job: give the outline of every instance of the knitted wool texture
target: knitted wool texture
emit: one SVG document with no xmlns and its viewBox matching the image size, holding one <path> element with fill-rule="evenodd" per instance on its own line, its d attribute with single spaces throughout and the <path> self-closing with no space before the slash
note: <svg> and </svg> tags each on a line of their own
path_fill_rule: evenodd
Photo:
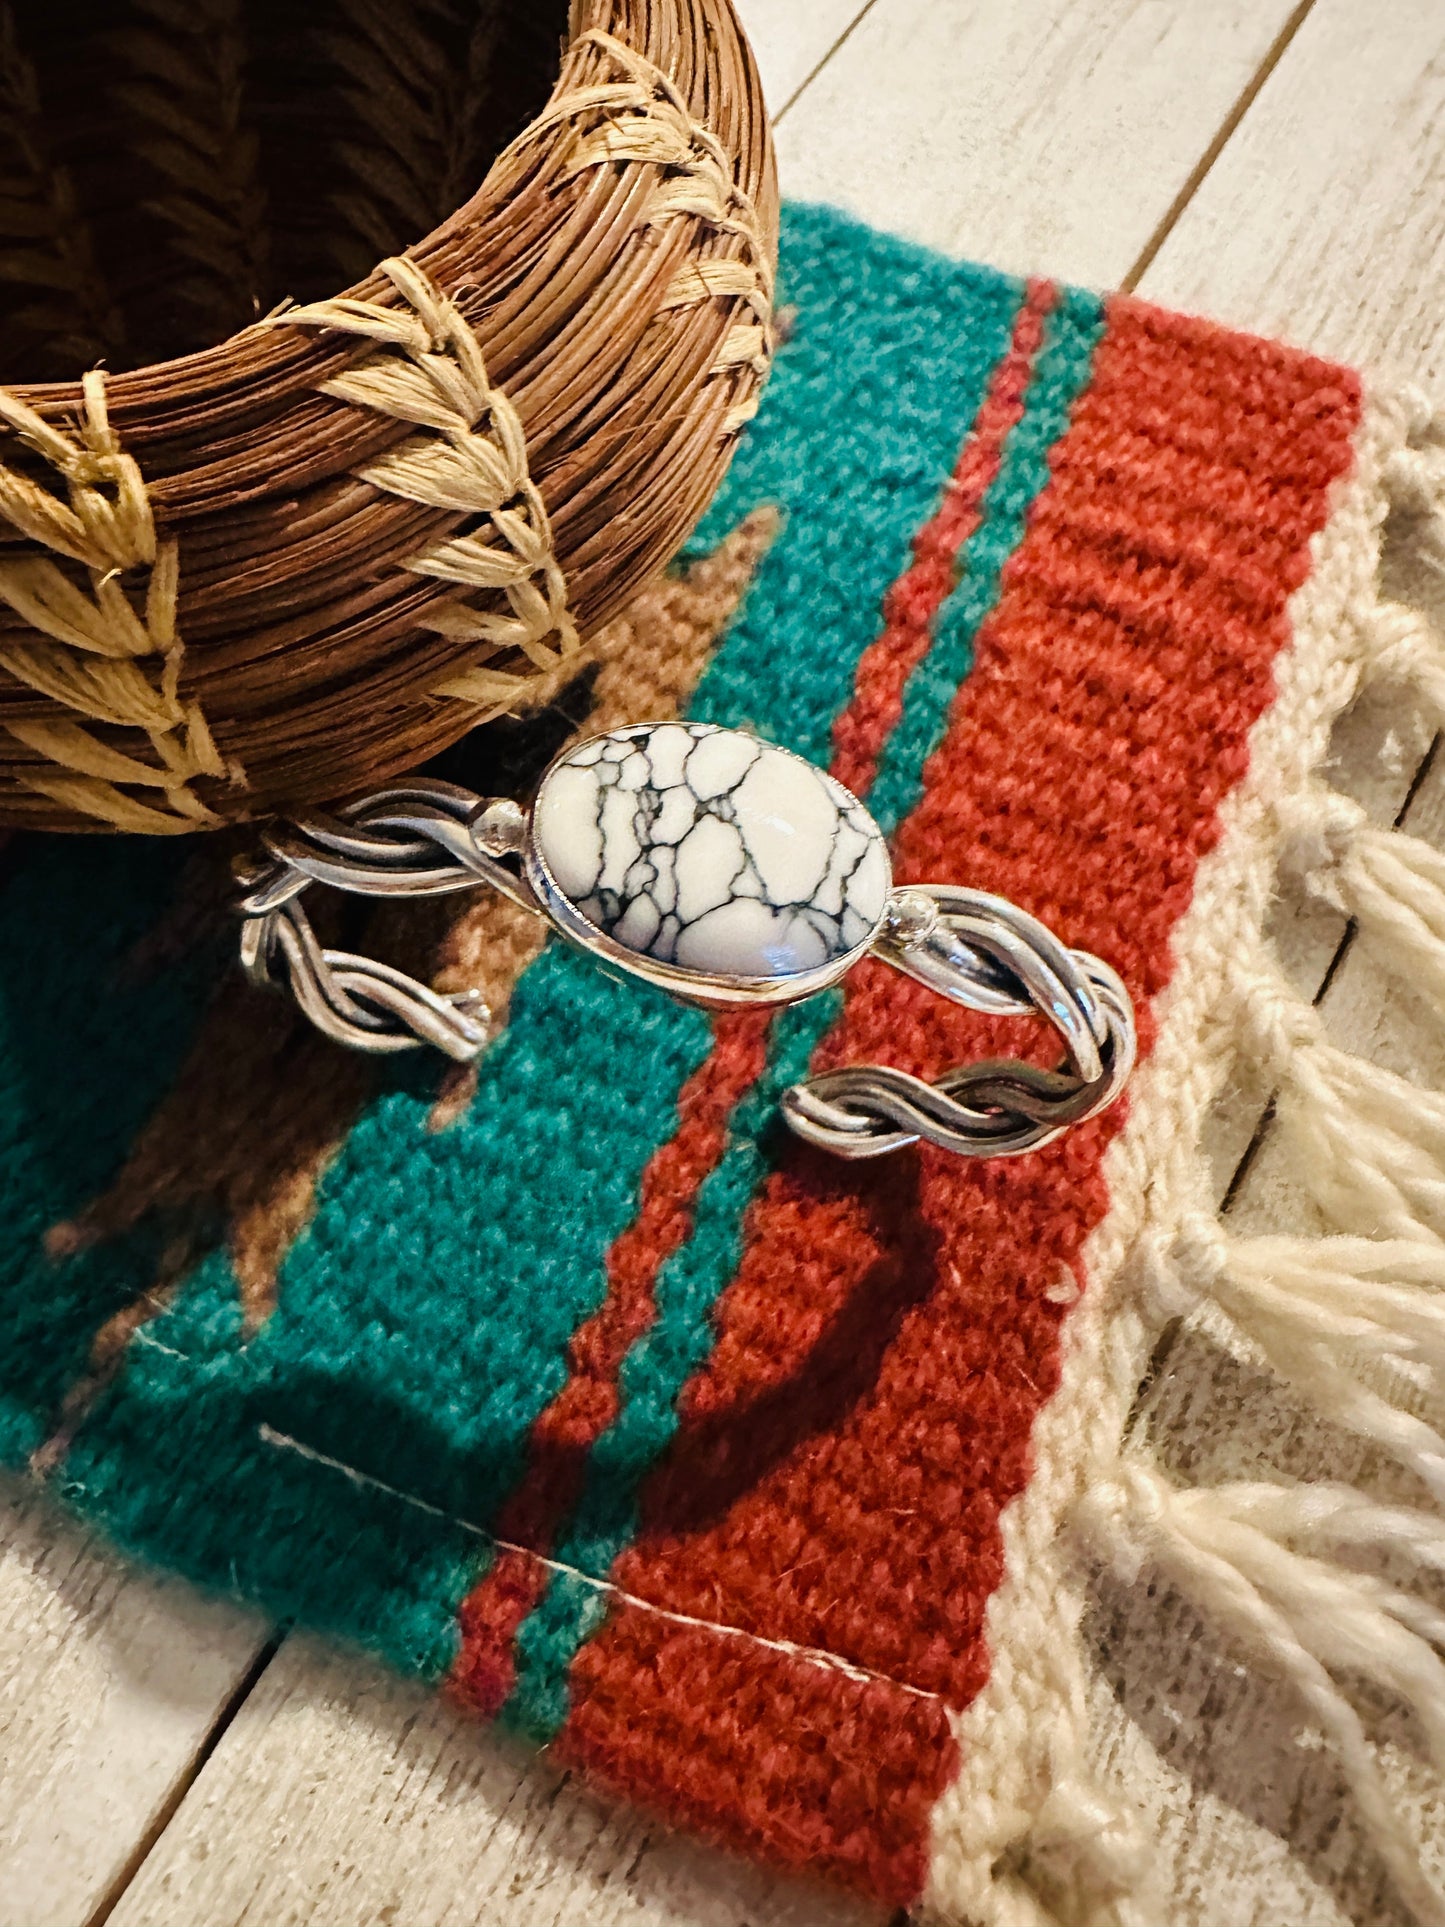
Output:
<svg viewBox="0 0 1445 1927">
<path fill-rule="evenodd" d="M 855 1166 L 809 1152 L 778 1129 L 778 1093 L 809 1069 L 874 1059 L 929 1077 L 962 1059 L 1039 1050 L 1031 1027 L 961 1011 L 877 963 L 859 966 L 841 991 L 779 1014 L 708 1016 L 531 939 L 494 906 L 408 913 L 393 934 L 454 987 L 479 968 L 507 1024 L 469 1084 L 423 1060 L 366 1072 L 221 978 L 218 946 L 185 941 L 183 859 L 145 842 L 28 840 L 12 849 L 0 899 L 0 1457 L 52 1477 L 70 1504 L 132 1552 L 363 1644 L 480 1714 L 514 1723 L 607 1786 L 751 1855 L 946 1914 L 1034 1920 L 994 1863 L 1027 1839 L 1077 1708 L 1064 1658 L 1030 1659 L 1028 1641 L 1071 1650 L 1076 1628 L 1057 1544 L 1067 1504 L 1117 1448 L 1137 1343 L 1107 1356 L 1123 1261 L 1150 1186 L 1198 1120 L 1169 1110 L 1150 1074 L 1164 1022 L 1171 1087 L 1207 1101 L 1200 1012 L 1176 1035 L 1167 1013 L 1192 984 L 1179 937 L 1226 832 L 1342 490 L 1360 486 L 1361 384 L 1319 359 L 1147 308 L 948 262 L 813 209 L 786 217 L 783 297 L 797 312 L 764 406 L 681 575 L 624 636 L 592 694 L 608 723 L 674 710 L 785 742 L 863 795 L 889 835 L 900 881 L 961 882 L 1008 896 L 1120 970 L 1138 1004 L 1145 1061 L 1134 1101 L 1021 1160 L 971 1163 L 926 1148 Z M 1333 619 L 1372 578 L 1365 536 L 1335 582 Z M 1366 536 L 1383 515 L 1379 485 L 1349 510 Z M 1350 676 L 1309 712 L 1328 723 Z"/>
</svg>

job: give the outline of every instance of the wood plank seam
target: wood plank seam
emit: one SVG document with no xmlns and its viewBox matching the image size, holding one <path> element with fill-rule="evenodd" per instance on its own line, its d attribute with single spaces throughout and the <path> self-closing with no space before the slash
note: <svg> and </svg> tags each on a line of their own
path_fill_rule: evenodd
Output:
<svg viewBox="0 0 1445 1927">
<path fill-rule="evenodd" d="M 1178 207 L 1171 209 L 1166 222 L 1162 222 L 1155 236 L 1151 237 L 1147 259 L 1141 258 L 1137 260 L 1129 278 L 1131 284 L 1145 273 L 1150 262 L 1176 224 L 1187 203 L 1182 200 Z M 805 91 L 807 87 L 827 63 L 823 61 L 815 67 L 804 83 L 797 88 L 787 101 L 785 110 L 790 109 Z M 1209 168 L 1197 171 L 1191 182 L 1190 201 L 1197 192 Z M 863 18 L 860 14 L 848 29 L 851 34 Z M 1337 960 L 1343 958 L 1345 946 L 1341 945 L 1335 954 Z M 870 7 L 864 9 L 864 13 L 870 11 L 874 0 L 870 0 Z M 1214 158 L 1218 158 L 1222 147 L 1216 150 Z M 1262 86 L 1264 76 L 1258 82 Z M 1258 92 L 1257 84 L 1252 90 Z M 1332 963 L 1331 972 L 1335 969 Z"/>
<path fill-rule="evenodd" d="M 1271 70 L 1278 63 L 1314 1 L 1302 0 L 1244 89 L 1126 277 L 1126 286 L 1135 285 L 1184 211 L 1249 108 Z M 873 11 L 879 0 L 868 0 L 781 107 L 775 119 L 780 124 Z M 279 1649 L 279 1640 L 270 1647 L 264 1663 L 250 1671 L 236 1700 L 214 1726 L 186 1784 L 193 1785 L 246 1697 L 258 1686 L 266 1667 Z M 132 1881 L 170 1823 L 181 1802 L 177 1799 L 114 1891 L 105 1912 L 86 1927 L 99 1927 Z"/>
<path fill-rule="evenodd" d="M 1283 58 L 1315 4 L 1315 0 L 1300 0 L 1220 125 L 1216 133 L 1120 285 L 1124 292 L 1134 292 L 1142 279 L 1273 72 Z"/>
<path fill-rule="evenodd" d="M 104 1927 L 133 1881 L 261 1679 L 280 1650 L 286 1636 L 285 1629 L 276 1628 L 261 1645 L 209 1727 L 183 1773 L 122 1866 L 84 1922 L 82 1927 Z"/>
<path fill-rule="evenodd" d="M 775 127 L 781 125 L 788 113 L 819 77 L 823 71 L 862 24 L 879 0 L 866 0 L 866 2 L 788 96 L 773 118 Z"/>
</svg>

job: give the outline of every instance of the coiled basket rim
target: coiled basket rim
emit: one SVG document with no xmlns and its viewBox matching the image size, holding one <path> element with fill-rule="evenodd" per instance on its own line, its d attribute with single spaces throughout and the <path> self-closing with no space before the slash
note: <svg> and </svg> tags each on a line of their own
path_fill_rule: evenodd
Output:
<svg viewBox="0 0 1445 1927">
<path fill-rule="evenodd" d="M 589 640 L 676 551 L 712 496 L 767 371 L 777 231 L 776 175 L 758 73 L 730 0 L 577 0 L 550 105 L 499 157 L 472 198 L 417 244 L 333 301 L 273 315 L 210 348 L 130 371 L 0 389 L 0 823 L 51 829 L 181 834 L 326 803 L 414 768 L 489 717 L 544 701 L 577 672 Z"/>
</svg>

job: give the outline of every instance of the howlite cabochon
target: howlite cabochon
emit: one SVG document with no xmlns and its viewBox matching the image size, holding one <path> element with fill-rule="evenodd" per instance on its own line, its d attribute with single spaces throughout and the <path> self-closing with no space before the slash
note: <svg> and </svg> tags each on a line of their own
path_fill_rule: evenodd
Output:
<svg viewBox="0 0 1445 1927">
<path fill-rule="evenodd" d="M 957 1892 L 961 1856 L 989 1843 L 993 1795 L 1019 1764 L 1018 1705 L 1054 1710 L 1035 1599 L 1048 1546 L 1003 1527 L 1027 1489 L 1052 1508 L 1080 1434 L 1048 1404 L 1090 1361 L 1068 1329 L 1113 1283 L 1090 1267 L 1184 1143 L 1172 1129 L 1115 1158 L 1117 1112 L 1026 1158 L 987 1163 L 920 1154 L 861 1168 L 818 1157 L 777 1128 L 781 1092 L 822 1065 L 900 1061 L 922 1076 L 1017 1048 L 1011 1021 L 961 1009 L 881 966 L 764 1024 L 720 1023 L 563 943 L 494 942 L 488 911 L 461 910 L 455 956 L 485 934 L 488 995 L 505 1015 L 463 1099 L 441 1065 L 365 1079 L 355 1055 L 259 1035 L 254 1001 L 220 993 L 211 945 L 176 956 L 194 909 L 181 840 L 21 838 L 7 855 L 0 915 L 0 1462 L 51 1466 L 49 1490 L 128 1551 L 444 1684 L 451 1703 L 537 1737 L 607 1793 L 764 1861 L 862 1890 L 880 1914 Z M 946 261 L 817 209 L 787 213 L 781 297 L 798 317 L 766 396 L 684 568 L 632 617 L 626 669 L 599 697 L 655 719 L 732 613 L 714 569 L 756 510 L 779 524 L 687 705 L 696 720 L 754 730 L 837 774 L 887 830 L 898 881 L 967 882 L 1040 912 L 1069 944 L 1110 956 L 1142 1008 L 1179 1012 L 1177 930 L 1278 687 L 1273 670 L 1314 568 L 1328 609 L 1344 592 L 1332 505 L 1359 422 L 1358 382 L 1344 370 L 1201 323 Z M 182 1277 L 167 1254 L 183 1220 L 203 1253 Z M 1186 1053 L 1179 1104 L 1199 1081 Z"/>
<path fill-rule="evenodd" d="M 531 841 L 553 885 L 586 923 L 630 953 L 702 979 L 787 981 L 842 967 L 876 935 L 892 885 L 883 834 L 857 799 L 812 763 L 739 730 L 668 721 L 621 730 L 581 744 L 546 774 L 533 813 Z"/>
</svg>

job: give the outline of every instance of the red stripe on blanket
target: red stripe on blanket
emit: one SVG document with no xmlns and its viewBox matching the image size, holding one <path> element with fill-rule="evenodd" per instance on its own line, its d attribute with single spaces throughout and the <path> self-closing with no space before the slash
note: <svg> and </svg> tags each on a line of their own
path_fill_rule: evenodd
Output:
<svg viewBox="0 0 1445 1927">
<path fill-rule="evenodd" d="M 974 1164 L 923 1148 L 860 1170 L 795 1148 L 752 1205 L 744 1262 L 716 1309 L 717 1346 L 683 1395 L 681 1433 L 645 1494 L 643 1533 L 613 1569 L 623 1590 L 672 1610 L 818 1649 L 964 1707 L 987 1678 L 983 1611 L 1003 1572 L 998 1515 L 1027 1483 L 1032 1422 L 1056 1386 L 1062 1306 L 1078 1288 L 1080 1249 L 1108 1207 L 1100 1160 L 1121 1119 L 1118 1111 L 1021 1160 Z M 1218 831 L 1218 806 L 1246 769 L 1248 732 L 1272 698 L 1274 656 L 1288 641 L 1287 597 L 1309 572 L 1308 543 L 1326 519 L 1331 484 L 1349 467 L 1360 399 L 1354 377 L 1305 356 L 1119 300 L 1066 436 L 926 778 L 926 794 L 896 840 L 901 879 L 956 880 L 1005 894 L 1120 967 L 1140 1006 L 1145 1049 L 1153 1037 L 1148 1005 L 1170 976 L 1170 937 Z M 952 1770 L 947 1745 L 917 1733 L 921 1702 L 893 1687 L 878 1730 L 862 1726 L 853 1684 L 828 1676 L 803 1724 L 787 1709 L 791 1663 L 758 1648 L 752 1666 L 773 1677 L 780 1713 L 761 1692 L 744 1720 L 736 1716 L 737 1638 L 690 1634 L 686 1664 L 675 1663 L 677 1630 L 642 1608 L 624 1605 L 577 1658 L 563 1750 L 623 1791 L 792 1866 L 807 1865 L 895 1900 L 916 1896 L 926 1875 L 928 1810 Z M 843 1017 L 818 1054 L 821 1064 L 877 1058 L 928 1076 L 963 1058 L 1039 1047 L 1023 1026 L 964 1013 L 876 964 L 854 974 Z M 825 1758 L 840 1760 L 851 1790 L 842 1816 L 818 1776 Z"/>
<path fill-rule="evenodd" d="M 940 509 L 915 538 L 912 563 L 890 588 L 884 603 L 885 628 L 858 661 L 853 698 L 834 724 L 834 755 L 830 773 L 857 795 L 865 798 L 876 774 L 878 761 L 900 717 L 907 680 L 929 652 L 935 619 L 955 587 L 959 553 L 980 524 L 983 502 L 998 473 L 1007 439 L 1021 419 L 1046 317 L 1058 298 L 1055 285 L 1032 280 L 1015 323 L 1010 347 L 995 372 Z"/>
<path fill-rule="evenodd" d="M 690 1234 L 698 1190 L 725 1152 L 730 1115 L 765 1067 L 770 1012 L 719 1016 L 713 1051 L 681 1093 L 677 1132 L 650 1160 L 641 1187 L 637 1217 L 607 1255 L 607 1296 L 597 1314 L 579 1329 L 569 1349 L 569 1380 L 533 1428 L 524 1478 L 497 1522 L 498 1535 L 521 1549 L 503 1551 L 463 1604 L 460 1614 L 461 1646 L 446 1687 L 453 1699 L 488 1718 L 501 1711 L 516 1681 L 512 1642 L 545 1592 L 548 1570 L 531 1552 L 548 1552 L 580 1496 L 589 1450 L 617 1415 L 617 1375 L 631 1346 L 653 1321 L 657 1277 L 662 1265 Z M 910 563 L 885 596 L 885 627 L 859 660 L 852 700 L 836 724 L 833 774 L 859 792 L 872 782 L 878 756 L 898 720 L 904 684 L 929 647 L 933 622 L 953 589 L 958 552 L 978 525 L 983 498 L 997 474 L 1005 441 L 1020 419 L 1046 316 L 1058 297 L 1052 282 L 1029 281 L 1008 348 L 994 371 L 941 506 L 913 539 Z"/>
<path fill-rule="evenodd" d="M 957 1752 L 943 1702 L 880 1682 L 862 1681 L 824 1665 L 627 1608 L 613 1615 L 606 1638 L 583 1645 L 572 1667 L 573 1710 L 564 1733 L 564 1757 L 585 1759 L 590 1776 L 658 1812 L 686 1816 L 689 1827 L 726 1845 L 744 1842 L 751 1855 L 764 1852 L 791 1868 L 844 1878 L 857 1888 L 902 1905 L 917 1897 L 925 1877 L 921 1852 L 933 1794 L 956 1772 Z"/>
<path fill-rule="evenodd" d="M 689 1232 L 699 1170 L 710 1170 L 722 1153 L 732 1109 L 764 1069 L 770 1012 L 742 1011 L 718 1017 L 714 1049 L 679 1093 L 677 1132 L 650 1158 L 642 1179 L 637 1217 L 608 1252 L 606 1297 L 597 1312 L 577 1329 L 569 1346 L 567 1382 L 534 1424 L 526 1471 L 497 1521 L 498 1537 L 511 1543 L 473 1589 L 460 1611 L 461 1648 L 446 1685 L 452 1699 L 487 1718 L 496 1716 L 515 1685 L 515 1634 L 545 1593 L 549 1569 L 532 1552 L 549 1552 L 581 1493 L 589 1451 L 618 1414 L 617 1376 L 628 1351 L 652 1321 L 657 1272 Z"/>
</svg>

